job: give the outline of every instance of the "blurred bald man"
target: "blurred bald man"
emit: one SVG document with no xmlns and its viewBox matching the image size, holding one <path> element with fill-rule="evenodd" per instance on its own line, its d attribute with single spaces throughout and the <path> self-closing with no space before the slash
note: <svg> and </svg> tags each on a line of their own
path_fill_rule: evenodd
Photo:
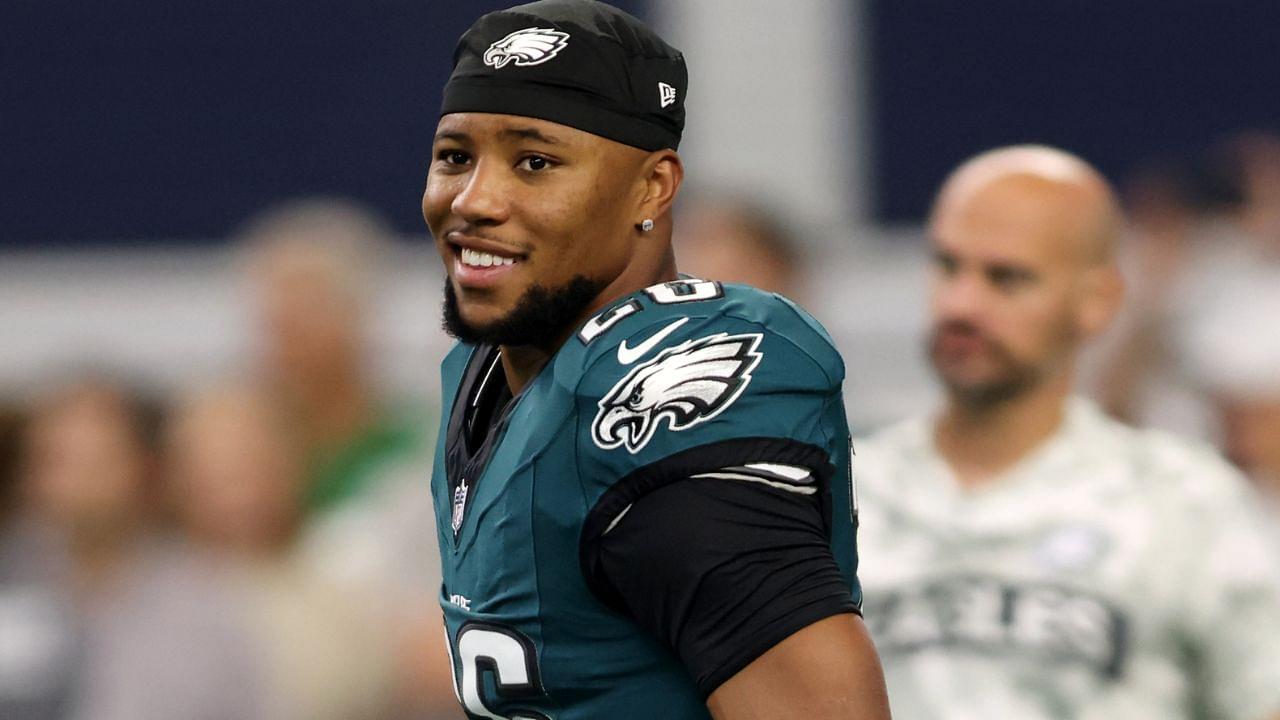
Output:
<svg viewBox="0 0 1280 720">
<path fill-rule="evenodd" d="M 966 718 L 1217 718 L 1260 720 L 1280 714 L 1280 588 L 1275 558 L 1267 556 L 1249 488 L 1229 465 L 1207 448 L 1115 423 L 1071 391 L 1080 347 L 1105 329 L 1121 303 L 1122 289 L 1112 250 L 1121 220 L 1111 190 L 1098 172 L 1075 156 L 1047 147 L 1011 147 L 988 152 L 965 163 L 944 183 L 928 226 L 933 257 L 929 359 L 946 392 L 946 404 L 938 415 L 895 426 L 858 445 L 865 614 L 884 661 L 894 718 Z"/>
</svg>

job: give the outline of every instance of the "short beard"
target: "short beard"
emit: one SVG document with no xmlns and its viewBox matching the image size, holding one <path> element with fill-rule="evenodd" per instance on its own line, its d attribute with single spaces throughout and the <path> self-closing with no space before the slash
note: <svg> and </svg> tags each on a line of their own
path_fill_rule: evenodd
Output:
<svg viewBox="0 0 1280 720">
<path fill-rule="evenodd" d="M 586 311 L 605 288 L 607 283 L 578 275 L 559 288 L 549 289 L 537 283 L 529 287 L 507 315 L 485 325 L 476 325 L 466 322 L 462 317 L 456 292 L 451 282 L 446 277 L 443 313 L 443 327 L 448 334 L 465 343 L 510 346 L 543 346 L 562 336 Z"/>
<path fill-rule="evenodd" d="M 938 337 L 942 329 L 938 328 L 930 339 L 929 348 L 930 359 L 935 371 L 954 401 L 969 410 L 984 411 L 1009 402 L 1023 395 L 1040 384 L 1043 374 L 1041 369 L 1016 359 L 1003 345 L 987 339 L 986 344 L 1002 369 L 996 377 L 982 382 L 957 382 L 943 374 L 936 360 Z"/>
<path fill-rule="evenodd" d="M 1019 366 L 1010 369 L 1003 377 L 983 383 L 963 384 L 949 382 L 943 378 L 951 397 L 959 404 L 971 410 L 979 411 L 986 410 L 1005 404 L 1023 395 L 1039 384 L 1039 374 L 1033 369 L 1026 366 Z"/>
</svg>

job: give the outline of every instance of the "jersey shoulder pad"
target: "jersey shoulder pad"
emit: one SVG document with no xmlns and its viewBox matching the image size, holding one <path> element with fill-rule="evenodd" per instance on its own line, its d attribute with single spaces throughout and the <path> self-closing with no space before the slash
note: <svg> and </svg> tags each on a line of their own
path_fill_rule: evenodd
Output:
<svg viewBox="0 0 1280 720">
<path fill-rule="evenodd" d="M 584 326 L 588 336 L 580 374 L 574 387 L 579 417 L 579 446 L 589 454 L 610 457 L 617 473 L 690 448 L 744 438 L 782 438 L 820 445 L 824 439 L 822 425 L 832 402 L 838 402 L 843 365 L 825 333 L 802 311 L 779 297 L 746 287 L 686 279 L 653 287 L 613 305 Z"/>
<path fill-rule="evenodd" d="M 841 356 L 827 330 L 811 315 L 796 303 L 782 295 L 762 291 L 746 285 L 729 284 L 724 286 L 726 294 L 726 315 L 763 324 L 791 342 L 823 367 L 824 372 L 837 383 L 843 381 L 845 374 L 845 367 Z"/>
</svg>

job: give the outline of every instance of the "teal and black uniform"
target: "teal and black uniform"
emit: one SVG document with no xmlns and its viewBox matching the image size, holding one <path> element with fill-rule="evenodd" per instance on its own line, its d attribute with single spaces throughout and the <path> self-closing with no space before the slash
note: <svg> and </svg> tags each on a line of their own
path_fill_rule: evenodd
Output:
<svg viewBox="0 0 1280 720">
<path fill-rule="evenodd" d="M 822 618 L 859 609 L 849 436 L 841 395 L 843 363 L 822 327 L 788 300 L 745 287 L 683 278 L 620 299 L 573 335 L 516 398 L 511 396 L 494 346 L 458 344 L 441 368 L 447 404 L 432 482 L 443 563 L 442 597 L 459 698 L 471 717 L 576 719 L 709 718 L 704 701 L 715 688 L 785 637 Z"/>
</svg>

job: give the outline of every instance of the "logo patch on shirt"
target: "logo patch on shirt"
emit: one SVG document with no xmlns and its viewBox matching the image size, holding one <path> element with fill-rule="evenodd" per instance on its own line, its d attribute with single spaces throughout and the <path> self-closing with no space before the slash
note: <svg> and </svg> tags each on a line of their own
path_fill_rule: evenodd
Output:
<svg viewBox="0 0 1280 720">
<path fill-rule="evenodd" d="M 681 431 L 713 418 L 732 405 L 752 380 L 751 373 L 763 357 L 757 350 L 762 338 L 761 334 L 730 335 L 721 333 L 688 341 L 662 352 L 653 359 L 635 367 L 598 402 L 599 410 L 592 426 L 593 441 L 602 449 L 613 449 L 625 445 L 629 452 L 636 453 L 650 441 L 664 419 L 671 431 Z"/>
<path fill-rule="evenodd" d="M 487 49 L 483 56 L 483 63 L 495 69 L 500 69 L 511 63 L 517 66 L 532 66 L 541 64 L 553 58 L 568 45 L 569 34 L 555 29 L 534 27 L 518 30 L 495 42 Z"/>
</svg>

